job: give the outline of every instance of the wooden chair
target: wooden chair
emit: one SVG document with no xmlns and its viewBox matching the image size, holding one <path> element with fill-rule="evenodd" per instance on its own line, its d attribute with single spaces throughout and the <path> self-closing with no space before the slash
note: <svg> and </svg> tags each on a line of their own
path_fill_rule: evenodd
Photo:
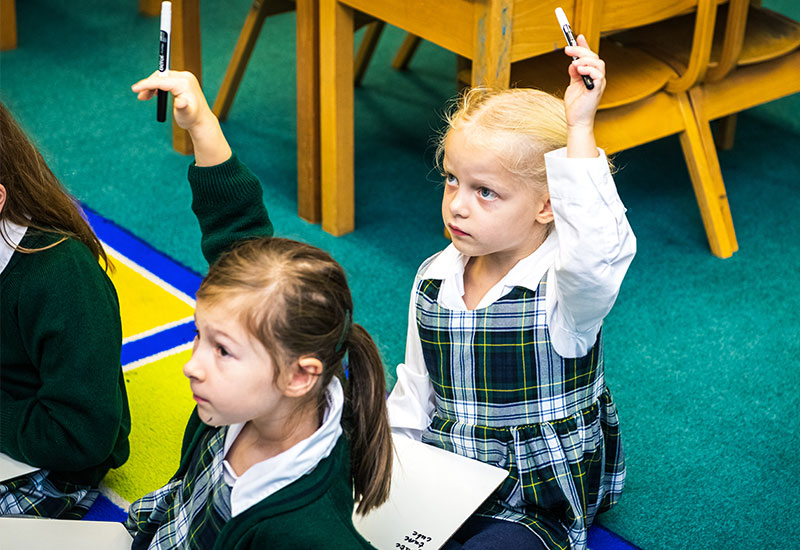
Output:
<svg viewBox="0 0 800 550">
<path fill-rule="evenodd" d="M 697 112 L 698 122 L 705 134 L 710 121 L 721 117 L 715 141 L 719 148 L 728 149 L 732 147 L 735 127 L 735 113 L 766 102 L 800 91 L 800 23 L 782 15 L 756 5 L 747 0 L 731 0 L 728 5 L 720 6 L 708 71 L 702 85 L 693 90 L 694 104 L 703 105 L 703 109 Z M 680 67 L 686 65 L 688 52 L 676 44 L 671 37 L 680 36 L 686 18 L 679 17 L 655 25 L 621 34 L 618 40 L 650 49 L 656 55 Z"/>
<path fill-rule="evenodd" d="M 574 16 L 576 0 L 404 0 L 320 0 L 320 64 L 322 177 L 322 228 L 335 235 L 341 235 L 354 230 L 353 133 L 353 43 L 354 13 L 359 11 L 404 30 L 414 36 L 434 43 L 471 61 L 471 84 L 504 87 L 509 85 L 511 63 L 554 50 L 563 38 L 554 16 L 554 9 L 560 5 L 569 16 Z M 410 38 L 405 49 L 412 51 L 417 39 Z"/>
<path fill-rule="evenodd" d="M 582 0 L 578 5 L 575 30 L 585 34 L 590 44 L 606 62 L 608 84 L 597 113 L 595 130 L 598 144 L 610 154 L 675 134 L 679 137 L 712 253 L 723 258 L 731 256 L 738 249 L 728 203 L 716 154 L 709 156 L 703 135 L 695 117 L 695 101 L 691 92 L 697 83 L 702 80 L 708 68 L 718 0 L 663 0 L 648 2 L 629 0 Z M 692 10 L 684 23 L 688 26 L 680 36 L 671 38 L 680 41 L 688 55 L 686 64 L 679 67 L 653 56 L 645 49 L 620 43 L 614 33 L 627 28 L 636 28 L 683 13 Z M 561 51 L 512 65 L 511 78 L 514 85 L 536 87 L 561 96 L 567 83 L 566 68 L 568 62 Z"/>
<path fill-rule="evenodd" d="M 226 120 L 265 20 L 269 16 L 297 10 L 296 61 L 297 83 L 298 216 L 313 223 L 318 223 L 321 219 L 320 193 L 319 76 L 319 37 L 318 0 L 254 0 L 246 18 L 212 110 L 222 122 Z M 355 20 L 355 27 L 368 26 L 354 63 L 354 81 L 357 86 L 362 79 L 376 46 L 384 24 L 359 13 Z"/>
</svg>

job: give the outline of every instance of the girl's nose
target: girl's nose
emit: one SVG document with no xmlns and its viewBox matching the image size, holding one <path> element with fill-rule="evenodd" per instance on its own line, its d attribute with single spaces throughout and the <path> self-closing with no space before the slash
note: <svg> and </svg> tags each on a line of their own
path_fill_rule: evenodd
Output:
<svg viewBox="0 0 800 550">
<path fill-rule="evenodd" d="M 191 357 L 187 363 L 183 367 L 183 373 L 187 378 L 201 381 L 204 377 L 204 371 L 200 363 L 198 350 L 194 349 Z"/>
<path fill-rule="evenodd" d="M 468 216 L 469 212 L 468 207 L 468 200 L 461 188 L 458 188 L 452 192 L 448 206 L 452 215 L 463 218 Z"/>
</svg>

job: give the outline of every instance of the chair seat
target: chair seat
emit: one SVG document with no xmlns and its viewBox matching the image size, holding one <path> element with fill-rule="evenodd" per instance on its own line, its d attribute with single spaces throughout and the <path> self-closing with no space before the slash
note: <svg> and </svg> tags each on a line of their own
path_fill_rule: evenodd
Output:
<svg viewBox="0 0 800 550">
<path fill-rule="evenodd" d="M 608 83 L 600 104 L 599 109 L 609 109 L 633 103 L 652 95 L 664 88 L 669 80 L 677 74 L 666 64 L 638 48 L 626 47 L 612 40 L 601 40 L 600 53 L 605 62 Z M 534 87 L 561 97 L 568 83 L 567 70 L 570 61 L 561 50 L 512 64 L 511 81 L 512 86 L 525 86 Z"/>
<path fill-rule="evenodd" d="M 737 62 L 739 66 L 749 65 L 777 58 L 787 54 L 800 47 L 800 23 L 770 10 L 762 8 L 750 7 L 748 15 L 742 49 Z M 688 63 L 693 26 L 693 15 L 685 15 L 662 22 L 614 34 L 613 39 L 625 44 L 640 47 L 652 52 L 658 57 L 672 62 L 677 70 L 682 70 Z M 708 68 L 714 68 L 718 65 L 727 19 L 728 5 L 719 6 L 710 60 Z"/>
</svg>

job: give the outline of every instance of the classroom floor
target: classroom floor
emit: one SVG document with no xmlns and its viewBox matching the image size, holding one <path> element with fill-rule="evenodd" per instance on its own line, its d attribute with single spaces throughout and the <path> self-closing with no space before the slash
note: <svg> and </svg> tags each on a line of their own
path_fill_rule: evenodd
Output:
<svg viewBox="0 0 800 550">
<path fill-rule="evenodd" d="M 800 501 L 795 485 L 800 473 L 794 450 L 800 441 L 792 420 L 800 403 L 800 188 L 800 96 L 792 96 L 740 115 L 735 149 L 719 153 L 740 249 L 730 260 L 711 256 L 677 138 L 669 138 L 616 155 L 617 183 L 640 247 L 605 327 L 607 377 L 619 408 L 628 464 L 628 481 L 620 506 L 598 518 L 604 527 L 643 549 L 720 548 L 791 546 L 800 536 L 794 515 Z M 19 48 L 0 54 L 0 96 L 34 138 L 57 175 L 81 202 L 112 225 L 93 218 L 117 265 L 115 283 L 137 290 L 123 300 L 126 366 L 134 425 L 131 461 L 106 479 L 106 492 L 121 503 L 163 483 L 175 468 L 182 424 L 192 403 L 179 370 L 186 356 L 184 329 L 192 309 L 193 286 L 206 268 L 199 247 L 199 229 L 190 210 L 186 168 L 190 160 L 172 151 L 169 126 L 155 122 L 155 105 L 138 103 L 128 86 L 155 69 L 158 19 L 137 16 L 136 2 L 85 0 L 78 10 L 56 0 L 17 1 Z M 388 28 L 356 97 L 356 232 L 337 239 L 296 217 L 294 15 L 287 14 L 268 19 L 224 130 L 237 154 L 262 178 L 265 200 L 279 235 L 304 240 L 329 250 L 347 269 L 356 302 L 355 317 L 378 341 L 392 386 L 395 365 L 403 360 L 408 296 L 417 265 L 445 245 L 440 221 L 440 181 L 433 167 L 431 138 L 441 126 L 441 111 L 455 91 L 455 57 L 435 46 L 423 43 L 407 72 L 394 72 L 388 64 L 404 33 Z M 204 86 L 212 102 L 250 2 L 246 0 L 202 3 Z M 764 0 L 764 4 L 800 20 L 800 5 L 791 0 Z M 124 239 L 148 245 L 120 251 Z"/>
</svg>

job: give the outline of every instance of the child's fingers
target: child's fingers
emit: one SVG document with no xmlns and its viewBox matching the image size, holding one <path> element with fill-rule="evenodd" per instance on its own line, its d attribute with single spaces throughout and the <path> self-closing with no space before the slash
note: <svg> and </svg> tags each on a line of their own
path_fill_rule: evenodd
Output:
<svg viewBox="0 0 800 550">
<path fill-rule="evenodd" d="M 574 67 L 579 75 L 590 75 L 593 79 L 598 78 L 603 78 L 605 75 L 605 65 L 604 61 L 598 58 L 581 58 L 572 61 L 571 68 Z"/>
<path fill-rule="evenodd" d="M 161 90 L 169 92 L 176 96 L 189 90 L 189 84 L 186 78 L 182 72 L 168 73 L 164 76 L 157 71 L 148 77 L 139 81 L 131 86 L 131 90 L 137 94 L 145 92 L 150 94 L 148 100 L 156 90 Z"/>
</svg>

